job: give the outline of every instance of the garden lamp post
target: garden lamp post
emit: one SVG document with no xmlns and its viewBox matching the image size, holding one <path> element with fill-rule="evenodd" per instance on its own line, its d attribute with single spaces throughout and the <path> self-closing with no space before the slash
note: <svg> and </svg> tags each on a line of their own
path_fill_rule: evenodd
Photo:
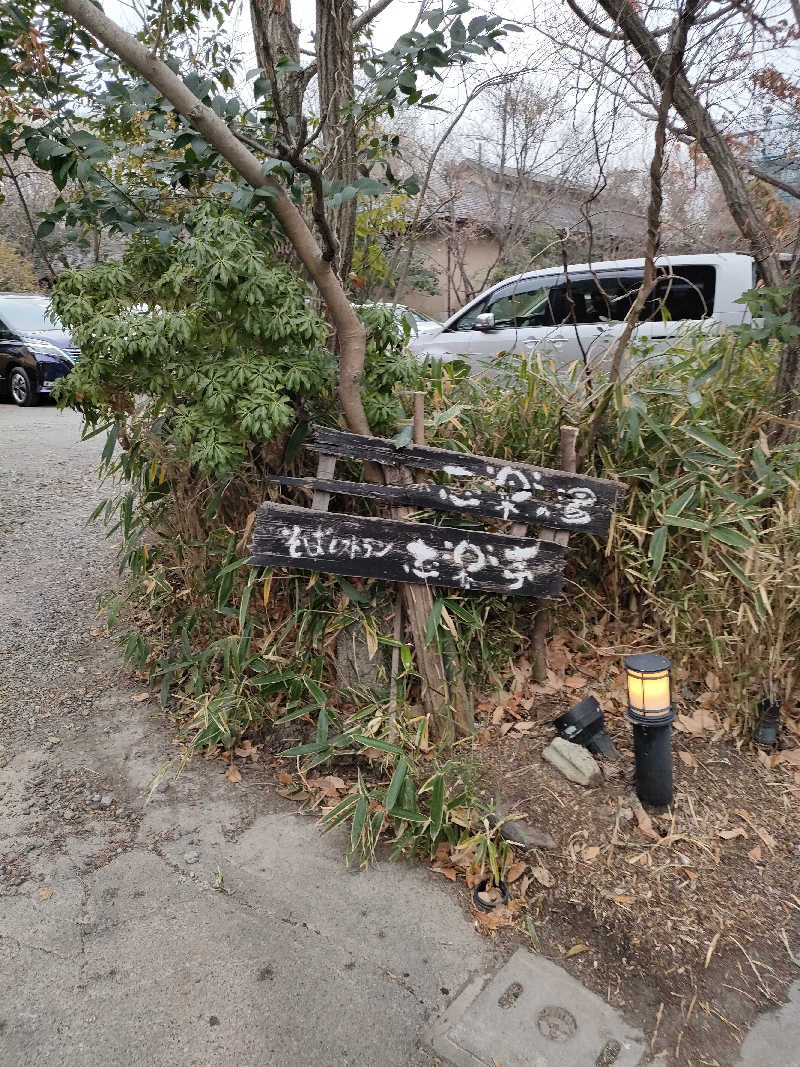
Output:
<svg viewBox="0 0 800 1067">
<path fill-rule="evenodd" d="M 636 792 L 642 803 L 654 808 L 664 808 L 672 804 L 673 790 L 671 742 L 671 724 L 675 717 L 672 707 L 670 674 L 671 664 L 668 658 L 656 654 L 636 654 L 626 658 L 624 662 L 627 678 L 628 705 L 627 716 L 633 725 Z"/>
</svg>

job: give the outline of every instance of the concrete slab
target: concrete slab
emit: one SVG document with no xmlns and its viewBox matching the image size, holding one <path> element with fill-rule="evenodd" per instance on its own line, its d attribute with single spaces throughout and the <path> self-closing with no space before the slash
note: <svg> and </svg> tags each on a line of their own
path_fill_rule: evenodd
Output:
<svg viewBox="0 0 800 1067">
<path fill-rule="evenodd" d="M 506 1067 L 620 1067 L 637 1067 L 645 1058 L 647 1047 L 643 1034 L 629 1026 L 615 1010 L 550 961 L 521 948 L 490 980 L 476 980 L 464 990 L 429 1034 L 430 1047 L 456 1067 L 493 1067 L 498 1063 Z"/>
<path fill-rule="evenodd" d="M 741 1067 L 772 1067 L 779 1064 L 783 1067 L 800 1067 L 800 982 L 795 982 L 791 987 L 788 1001 L 779 1010 L 762 1015 L 742 1044 L 739 1063 Z"/>
</svg>

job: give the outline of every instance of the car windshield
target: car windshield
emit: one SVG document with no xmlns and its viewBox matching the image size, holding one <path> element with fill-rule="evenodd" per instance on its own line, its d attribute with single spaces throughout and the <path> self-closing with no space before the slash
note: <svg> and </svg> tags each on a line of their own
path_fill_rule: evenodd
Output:
<svg viewBox="0 0 800 1067">
<path fill-rule="evenodd" d="M 0 297 L 0 319 L 11 330 L 22 333 L 61 330 L 62 326 L 51 310 L 48 298 L 44 297 L 14 298 Z"/>
</svg>

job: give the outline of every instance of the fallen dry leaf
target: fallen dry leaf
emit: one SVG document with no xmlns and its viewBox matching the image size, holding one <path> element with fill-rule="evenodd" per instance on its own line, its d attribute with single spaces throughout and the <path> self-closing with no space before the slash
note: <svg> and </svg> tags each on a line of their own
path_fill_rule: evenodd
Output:
<svg viewBox="0 0 800 1067">
<path fill-rule="evenodd" d="M 595 860 L 600 854 L 601 849 L 597 846 L 589 846 L 583 850 L 582 857 L 585 862 L 589 863 Z"/>
<path fill-rule="evenodd" d="M 432 869 L 435 873 L 439 873 L 443 875 L 451 881 L 456 881 L 457 875 L 456 869 L 452 867 L 433 866 Z"/>
<path fill-rule="evenodd" d="M 708 671 L 705 677 L 705 684 L 709 690 L 719 690 L 720 686 L 720 682 L 718 677 L 714 671 Z"/>
<path fill-rule="evenodd" d="M 61 743 L 61 738 L 54 736 L 48 736 L 46 739 L 47 742 L 53 745 Z"/>
<path fill-rule="evenodd" d="M 800 767 L 800 748 L 794 748 L 796 749 L 785 750 L 777 754 L 775 760 L 776 763 L 787 763 L 796 767 Z"/>
<path fill-rule="evenodd" d="M 764 827 L 756 829 L 756 831 L 770 851 L 773 852 L 777 846 L 777 841 Z"/>
<path fill-rule="evenodd" d="M 574 689 L 582 689 L 587 683 L 589 680 L 581 675 L 577 674 L 565 677 L 563 684 L 567 687 Z"/>
<path fill-rule="evenodd" d="M 433 862 L 438 866 L 449 865 L 451 849 L 449 843 L 445 841 L 439 844 L 434 855 Z"/>
<path fill-rule="evenodd" d="M 725 840 L 730 840 L 739 837 L 747 837 L 746 831 L 741 827 L 736 827 L 738 828 L 727 830 L 722 830 L 718 831 L 718 836 Z"/>
<path fill-rule="evenodd" d="M 104 633 L 104 629 L 101 627 L 95 627 L 90 630 L 91 636 L 96 637 L 100 636 Z"/>
<path fill-rule="evenodd" d="M 699 766 L 698 762 L 694 756 L 689 752 L 685 750 L 679 750 L 678 755 L 681 760 L 686 766 L 695 768 Z"/>
<path fill-rule="evenodd" d="M 648 813 L 646 812 L 638 798 L 634 798 L 631 803 L 640 830 L 648 837 L 654 840 L 660 840 L 660 836 L 653 827 L 652 821 Z"/>
<path fill-rule="evenodd" d="M 38 897 L 40 901 L 45 901 L 50 899 L 54 894 L 54 889 L 49 887 L 45 887 L 39 891 Z"/>
<path fill-rule="evenodd" d="M 501 905 L 495 908 L 490 912 L 475 912 L 476 924 L 490 930 L 505 926 L 513 925 L 517 914 L 524 906 L 524 902 L 520 900 L 515 900 L 506 905 Z"/>
<path fill-rule="evenodd" d="M 235 784 L 241 783 L 242 779 L 241 774 L 234 764 L 230 764 L 225 771 L 225 776 L 228 781 Z"/>
<path fill-rule="evenodd" d="M 616 903 L 622 906 L 633 904 L 636 898 L 634 896 L 627 894 L 616 894 L 611 896 L 611 899 Z"/>
<path fill-rule="evenodd" d="M 279 784 L 282 786 L 288 786 L 293 784 L 294 780 L 294 776 L 287 772 L 282 770 L 279 774 Z"/>
<path fill-rule="evenodd" d="M 760 862 L 762 855 L 760 846 L 757 845 L 747 853 L 748 858 L 754 863 Z"/>
<path fill-rule="evenodd" d="M 519 861 L 512 864 L 509 868 L 506 874 L 505 881 L 510 884 L 518 880 L 523 875 L 527 865 L 524 861 Z"/>
<path fill-rule="evenodd" d="M 712 731 L 716 728 L 717 723 L 714 717 L 707 708 L 701 707 L 691 715 L 678 714 L 676 721 L 677 728 L 696 736 L 702 735 L 706 731 Z"/>
<path fill-rule="evenodd" d="M 136 695 L 131 698 L 134 703 L 140 703 L 148 699 L 150 695 L 149 692 L 144 692 Z"/>
<path fill-rule="evenodd" d="M 583 943 L 579 943 L 572 946 L 565 954 L 564 958 L 568 959 L 586 951 L 593 951 L 591 947 Z"/>
<path fill-rule="evenodd" d="M 258 748 L 261 746 L 254 746 L 249 739 L 242 742 L 239 746 L 235 747 L 234 751 L 237 756 L 241 758 L 248 758 L 252 760 L 258 759 Z"/>
<path fill-rule="evenodd" d="M 499 725 L 503 720 L 505 716 L 505 708 L 502 706 L 497 706 L 493 712 L 491 717 L 491 721 L 493 725 Z"/>
<path fill-rule="evenodd" d="M 309 781 L 309 785 L 316 791 L 321 790 L 325 796 L 336 797 L 347 788 L 345 781 L 339 777 L 331 775 L 319 778 L 313 781 Z"/>
<path fill-rule="evenodd" d="M 531 871 L 532 876 L 542 885 L 548 888 L 552 887 L 555 883 L 555 880 L 553 876 L 547 869 L 542 866 L 534 866 Z"/>
<path fill-rule="evenodd" d="M 768 769 L 772 769 L 773 765 L 771 758 L 765 751 L 759 749 L 757 752 L 757 758 L 759 762 Z"/>
<path fill-rule="evenodd" d="M 711 940 L 705 959 L 704 967 L 707 969 L 714 951 L 721 935 L 721 931 L 718 931 Z"/>
</svg>

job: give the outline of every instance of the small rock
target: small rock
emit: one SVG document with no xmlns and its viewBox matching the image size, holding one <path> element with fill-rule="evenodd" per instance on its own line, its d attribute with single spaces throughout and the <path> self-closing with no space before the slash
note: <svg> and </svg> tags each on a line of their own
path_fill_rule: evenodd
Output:
<svg viewBox="0 0 800 1067">
<path fill-rule="evenodd" d="M 557 769 L 569 780 L 586 787 L 594 785 L 601 779 L 601 773 L 599 765 L 592 755 L 585 749 L 578 745 L 560 738 L 555 738 L 543 753 L 543 758 Z"/>
<path fill-rule="evenodd" d="M 195 864 L 199 862 L 200 858 L 200 852 L 192 851 L 184 854 L 183 859 L 186 864 Z"/>
<path fill-rule="evenodd" d="M 102 796 L 100 802 L 100 806 L 107 809 L 111 807 L 115 802 L 115 798 L 113 794 L 107 793 Z"/>
<path fill-rule="evenodd" d="M 556 842 L 550 834 L 519 820 L 508 820 L 502 823 L 500 832 L 502 837 L 511 843 L 515 844 L 528 851 L 538 848 L 545 849 L 552 849 L 556 847 Z"/>
</svg>

